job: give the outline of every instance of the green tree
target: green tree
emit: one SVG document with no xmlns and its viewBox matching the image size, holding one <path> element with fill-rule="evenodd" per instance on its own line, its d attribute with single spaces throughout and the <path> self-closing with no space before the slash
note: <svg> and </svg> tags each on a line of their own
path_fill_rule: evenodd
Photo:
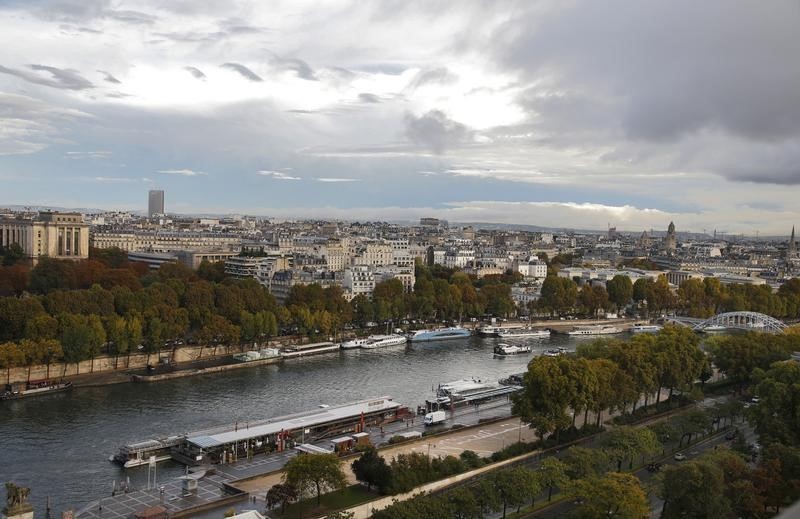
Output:
<svg viewBox="0 0 800 519">
<path fill-rule="evenodd" d="M 616 275 L 606 283 L 606 288 L 610 302 L 613 303 L 618 310 L 624 309 L 632 299 L 633 295 L 633 284 L 631 281 L 630 277 L 622 275 Z"/>
<path fill-rule="evenodd" d="M 508 506 L 520 506 L 533 494 L 532 487 L 534 484 L 534 477 L 530 469 L 523 467 L 515 467 L 515 468 L 493 472 L 490 479 L 496 490 L 499 500 L 502 504 L 502 517 L 505 518 Z"/>
<path fill-rule="evenodd" d="M 627 460 L 632 467 L 633 460 L 639 456 L 646 456 L 653 455 L 661 451 L 661 446 L 652 430 L 641 428 L 636 428 L 628 426 L 619 426 L 606 433 L 602 441 L 602 448 L 612 460 L 617 461 L 617 472 L 621 471 L 622 463 Z"/>
<path fill-rule="evenodd" d="M 760 399 L 760 403 L 749 410 L 756 429 L 763 441 L 772 440 L 791 446 L 800 445 L 800 363 L 793 361 L 776 362 L 767 372 L 757 375 L 760 379 L 756 387 L 756 393 Z"/>
<path fill-rule="evenodd" d="M 315 491 L 318 505 L 323 491 L 340 489 L 346 487 L 346 478 L 339 459 L 335 454 L 299 454 L 288 461 L 284 468 L 284 482 L 297 488 L 301 495 L 311 491 Z"/>
<path fill-rule="evenodd" d="M 279 505 L 284 514 L 286 510 L 286 505 L 295 501 L 299 498 L 299 494 L 297 488 L 290 484 L 286 483 L 277 483 L 268 490 L 266 496 L 266 505 L 269 510 Z"/>
<path fill-rule="evenodd" d="M 567 466 L 566 473 L 569 478 L 573 480 L 589 478 L 604 474 L 609 465 L 609 459 L 607 454 L 601 449 L 591 448 L 576 446 L 572 446 L 567 451 L 563 459 Z"/>
<path fill-rule="evenodd" d="M 352 462 L 351 467 L 356 479 L 367 484 L 370 490 L 374 485 L 382 493 L 386 493 L 391 486 L 392 473 L 390 468 L 382 456 L 380 456 L 374 447 L 370 447 L 363 452 L 359 458 Z"/>
<path fill-rule="evenodd" d="M 548 502 L 551 501 L 552 493 L 555 488 L 563 488 L 569 480 L 567 475 L 568 465 L 563 461 L 557 458 L 551 456 L 542 460 L 537 475 L 537 479 L 541 486 L 548 489 Z"/>
<path fill-rule="evenodd" d="M 582 479 L 574 482 L 570 493 L 579 500 L 577 511 L 579 517 L 590 519 L 611 518 L 640 519 L 649 516 L 649 502 L 639 480 L 633 474 L 616 473 L 612 472 L 605 475 Z"/>
<path fill-rule="evenodd" d="M 731 512 L 730 503 L 726 497 L 722 470 L 715 464 L 700 460 L 695 460 L 676 465 L 670 465 L 664 469 L 659 490 L 659 497 L 664 501 L 661 517 L 667 519 L 693 517 L 728 517 Z"/>
</svg>

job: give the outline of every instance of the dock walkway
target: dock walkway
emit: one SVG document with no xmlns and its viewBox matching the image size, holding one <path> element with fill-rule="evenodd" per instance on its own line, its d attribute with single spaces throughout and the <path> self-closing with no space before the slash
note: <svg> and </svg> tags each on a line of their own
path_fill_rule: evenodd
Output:
<svg viewBox="0 0 800 519">
<path fill-rule="evenodd" d="M 206 476 L 198 481 L 198 491 L 196 496 L 182 497 L 182 480 L 176 478 L 160 484 L 164 489 L 163 497 L 159 489 L 139 490 L 107 497 L 93 503 L 76 513 L 77 519 L 129 519 L 132 514 L 145 508 L 162 504 L 173 518 L 188 517 L 197 517 L 204 511 L 220 508 L 246 499 L 250 494 L 236 490 L 235 482 L 261 476 L 281 470 L 288 460 L 297 455 L 297 451 L 291 449 L 283 452 L 256 456 L 251 460 L 240 460 L 233 464 L 213 466 L 215 474 Z M 454 413 L 448 412 L 448 417 L 444 425 L 451 426 L 456 423 L 466 426 L 477 425 L 481 420 L 510 416 L 510 401 L 504 400 L 482 404 L 478 407 L 470 406 L 457 409 Z M 397 422 L 383 427 L 369 429 L 370 441 L 376 445 L 385 443 L 397 433 L 425 430 L 422 417 L 415 416 L 413 425 L 410 420 Z M 329 448 L 329 441 L 325 440 L 313 444 L 319 447 Z M 446 426 L 437 426 L 431 430 L 446 430 Z"/>
</svg>

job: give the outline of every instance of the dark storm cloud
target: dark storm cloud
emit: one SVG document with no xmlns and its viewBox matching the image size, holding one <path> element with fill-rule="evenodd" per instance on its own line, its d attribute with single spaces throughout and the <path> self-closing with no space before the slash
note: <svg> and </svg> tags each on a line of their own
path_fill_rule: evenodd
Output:
<svg viewBox="0 0 800 519">
<path fill-rule="evenodd" d="M 707 130 L 758 143 L 800 138 L 800 40 L 797 36 L 800 18 L 800 4 L 787 0 L 767 4 L 736 0 L 725 2 L 695 2 L 690 0 L 626 2 L 618 0 L 609 2 L 580 2 L 546 12 L 532 12 L 518 17 L 504 27 L 497 50 L 503 62 L 538 84 L 532 88 L 539 94 L 558 92 L 561 98 L 531 95 L 527 106 L 544 132 L 571 124 L 576 128 L 619 128 L 621 138 L 630 141 L 642 140 L 666 146 Z M 791 173 L 761 176 L 768 183 L 778 178 L 795 178 Z M 759 178 L 759 174 L 736 176 L 721 170 L 716 172 L 734 178 Z"/>
<path fill-rule="evenodd" d="M 237 63 L 229 62 L 221 65 L 222 68 L 226 68 L 234 71 L 251 81 L 258 82 L 264 81 L 263 79 L 250 69 L 247 67 Z"/>
<path fill-rule="evenodd" d="M 37 72 L 44 72 L 49 73 L 50 78 L 43 75 L 31 73 L 24 70 L 14 69 L 0 65 L 0 73 L 3 73 L 19 77 L 29 82 L 59 89 L 76 90 L 81 90 L 90 89 L 94 87 L 92 83 L 80 75 L 79 71 L 72 69 L 61 69 L 56 67 L 32 64 L 28 67 Z"/>
<path fill-rule="evenodd" d="M 98 70 L 96 71 L 102 74 L 103 74 L 104 78 L 105 81 L 110 83 L 119 84 L 121 83 L 118 79 L 108 72 L 103 70 Z"/>
<path fill-rule="evenodd" d="M 364 103 L 381 103 L 380 99 L 377 95 L 370 93 L 359 93 L 358 97 L 359 101 L 363 102 Z"/>
<path fill-rule="evenodd" d="M 423 146 L 437 154 L 441 154 L 448 148 L 462 144 L 470 138 L 472 133 L 466 126 L 447 117 L 442 111 L 432 110 L 419 117 L 407 114 L 404 120 L 406 137 L 415 144 Z"/>
<path fill-rule="evenodd" d="M 187 66 L 183 68 L 190 73 L 194 77 L 198 79 L 204 79 L 207 77 L 206 76 L 202 71 L 195 67 L 191 66 Z"/>
</svg>

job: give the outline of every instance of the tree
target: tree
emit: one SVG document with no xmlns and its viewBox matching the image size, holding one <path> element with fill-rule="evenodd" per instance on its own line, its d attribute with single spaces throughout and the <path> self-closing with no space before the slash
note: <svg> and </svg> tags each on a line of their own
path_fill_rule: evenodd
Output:
<svg viewBox="0 0 800 519">
<path fill-rule="evenodd" d="M 609 463 L 608 455 L 601 449 L 591 448 L 576 446 L 572 446 L 567 451 L 563 459 L 567 466 L 566 471 L 567 476 L 573 480 L 591 478 L 602 474 L 607 470 Z"/>
<path fill-rule="evenodd" d="M 45 294 L 54 290 L 63 289 L 76 289 L 77 283 L 74 264 L 67 260 L 61 260 L 44 257 L 38 261 L 35 267 L 31 270 L 30 277 L 30 290 L 37 293 Z"/>
<path fill-rule="evenodd" d="M 557 458 L 551 456 L 542 460 L 537 474 L 537 478 L 541 486 L 548 489 L 548 502 L 552 499 L 552 493 L 554 488 L 563 488 L 569 480 L 567 475 L 568 465 L 564 462 Z"/>
<path fill-rule="evenodd" d="M 730 503 L 726 497 L 722 470 L 712 463 L 701 460 L 693 460 L 677 465 L 670 465 L 664 469 L 658 496 L 664 501 L 661 517 L 665 519 L 673 519 L 689 517 L 729 517 L 731 510 Z"/>
<path fill-rule="evenodd" d="M 22 260 L 26 256 L 21 246 L 17 243 L 12 243 L 4 248 L 0 248 L 0 250 L 2 253 L 2 266 L 11 266 Z"/>
<path fill-rule="evenodd" d="M 297 488 L 301 496 L 311 490 L 316 491 L 317 504 L 319 505 L 322 492 L 326 490 L 340 489 L 346 487 L 346 478 L 339 459 L 335 454 L 299 454 L 290 460 L 284 467 L 284 482 Z"/>
<path fill-rule="evenodd" d="M 754 422 L 756 430 L 763 440 L 774 440 L 790 446 L 800 445 L 800 382 L 800 363 L 793 361 L 776 362 L 766 373 L 762 372 L 757 376 L 761 379 L 756 387 L 756 393 L 760 398 L 759 404 L 750 409 L 750 416 Z"/>
<path fill-rule="evenodd" d="M 358 459 L 352 462 L 351 467 L 357 480 L 366 483 L 369 490 L 374 485 L 382 493 L 386 493 L 391 485 L 392 471 L 382 456 L 380 456 L 374 447 L 368 447 L 361 455 Z"/>
<path fill-rule="evenodd" d="M 514 469 L 502 470 L 492 473 L 491 480 L 497 492 L 499 500 L 502 504 L 502 517 L 505 518 L 508 506 L 521 506 L 532 493 L 534 481 L 532 472 L 528 469 L 524 467 L 515 467 Z"/>
<path fill-rule="evenodd" d="M 7 382 L 10 381 L 10 369 L 16 367 L 22 366 L 25 362 L 25 354 L 18 344 L 11 342 L 4 343 L 0 343 L 0 368 L 6 369 L 6 378 Z"/>
<path fill-rule="evenodd" d="M 571 370 L 572 361 L 566 357 L 550 357 L 542 356 L 533 359 L 528 366 L 528 370 L 524 377 L 523 390 L 514 395 L 514 412 L 536 430 L 541 439 L 548 433 L 566 428 L 572 422 L 566 413 L 567 406 L 575 397 L 575 377 Z"/>
<path fill-rule="evenodd" d="M 614 304 L 617 310 L 623 309 L 631 300 L 633 296 L 633 284 L 631 281 L 630 277 L 622 275 L 615 275 L 612 279 L 607 282 L 606 287 L 610 301 Z"/>
<path fill-rule="evenodd" d="M 595 519 L 616 517 L 630 519 L 639 519 L 649 516 L 649 502 L 638 478 L 631 474 L 613 472 L 601 477 L 597 476 L 575 481 L 570 493 L 580 501 L 577 510 L 580 517 Z"/>
<path fill-rule="evenodd" d="M 621 426 L 613 429 L 607 433 L 603 439 L 602 444 L 603 449 L 611 459 L 617 462 L 617 472 L 621 471 L 622 462 L 628 460 L 632 466 L 634 459 L 638 456 L 645 456 L 652 455 L 661 451 L 661 447 L 653 431 L 648 429 L 636 428 L 629 426 Z"/>
<path fill-rule="evenodd" d="M 277 483 L 269 489 L 266 495 L 266 506 L 271 509 L 280 504 L 283 514 L 286 510 L 286 505 L 295 501 L 300 497 L 296 487 L 287 483 Z"/>
</svg>

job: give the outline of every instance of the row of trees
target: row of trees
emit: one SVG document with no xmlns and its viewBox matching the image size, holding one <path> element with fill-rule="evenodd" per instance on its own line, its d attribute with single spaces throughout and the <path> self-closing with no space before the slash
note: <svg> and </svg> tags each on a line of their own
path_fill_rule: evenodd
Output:
<svg viewBox="0 0 800 519">
<path fill-rule="evenodd" d="M 689 390 L 695 380 L 703 374 L 711 376 L 705 354 L 699 348 L 697 336 L 687 327 L 667 326 L 657 334 L 640 334 L 628 340 L 601 340 L 579 346 L 576 356 L 536 357 L 530 362 L 524 378 L 524 388 L 515 396 L 514 411 L 533 427 L 541 438 L 553 432 L 557 437 L 560 432 L 575 425 L 576 415 L 584 412 L 584 422 L 588 421 L 589 412 L 593 413 L 599 427 L 604 412 L 630 408 L 634 411 L 639 400 L 644 398 L 646 405 L 651 395 L 659 402 L 662 389 L 668 389 L 671 395 L 674 390 Z"/>
</svg>

